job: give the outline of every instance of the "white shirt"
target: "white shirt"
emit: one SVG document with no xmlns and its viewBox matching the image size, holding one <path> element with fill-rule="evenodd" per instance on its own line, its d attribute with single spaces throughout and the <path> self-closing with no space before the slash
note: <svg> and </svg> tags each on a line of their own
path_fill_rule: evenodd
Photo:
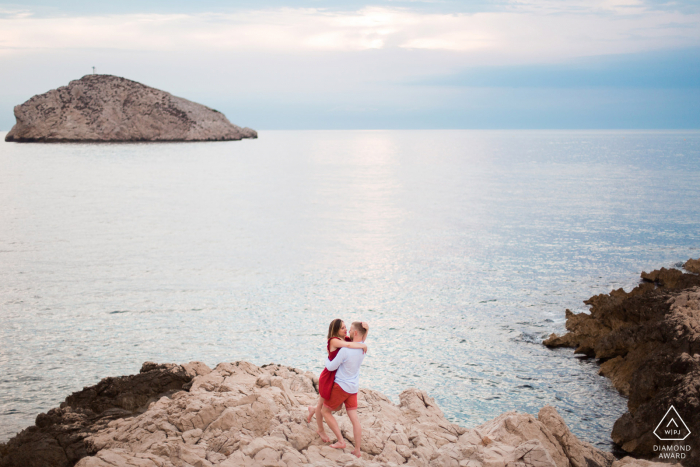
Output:
<svg viewBox="0 0 700 467">
<path fill-rule="evenodd" d="M 359 390 L 359 375 L 360 367 L 364 359 L 365 355 L 362 349 L 353 349 L 345 347 L 341 348 L 333 361 L 326 359 L 326 368 L 330 371 L 337 370 L 335 377 L 335 382 L 346 392 L 350 394 L 356 394 Z"/>
</svg>

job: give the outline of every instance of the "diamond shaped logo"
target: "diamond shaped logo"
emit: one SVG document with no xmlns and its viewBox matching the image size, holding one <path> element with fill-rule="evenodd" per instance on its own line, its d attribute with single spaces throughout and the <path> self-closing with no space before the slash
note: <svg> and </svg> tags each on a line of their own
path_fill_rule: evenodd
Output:
<svg viewBox="0 0 700 467">
<path fill-rule="evenodd" d="M 659 440 L 668 441 L 681 441 L 686 439 L 690 435 L 690 431 L 687 426 L 673 406 L 671 406 L 653 432 Z"/>
</svg>

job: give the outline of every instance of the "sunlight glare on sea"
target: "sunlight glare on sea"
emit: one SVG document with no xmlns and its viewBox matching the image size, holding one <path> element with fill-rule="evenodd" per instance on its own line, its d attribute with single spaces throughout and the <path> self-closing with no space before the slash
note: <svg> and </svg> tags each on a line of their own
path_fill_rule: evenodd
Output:
<svg viewBox="0 0 700 467">
<path fill-rule="evenodd" d="M 259 365 L 274 362 L 320 373 L 325 355 L 325 333 L 332 318 L 370 321 L 369 353 L 362 370 L 361 385 L 384 392 L 398 402 L 398 393 L 412 386 L 427 390 L 451 420 L 471 428 L 511 409 L 535 414 L 543 405 L 554 404 L 577 436 L 609 450 L 611 425 L 626 409 L 626 402 L 598 372 L 597 362 L 574 357 L 572 349 L 548 350 L 540 342 L 552 332 L 564 332 L 564 310 L 585 311 L 583 300 L 618 287 L 633 288 L 641 272 L 700 257 L 700 131 L 425 131 L 261 131 L 258 140 L 234 142 L 139 144 L 0 144 L 0 440 L 6 440 L 72 393 L 105 377 L 137 373 L 143 361 L 172 362 L 203 361 L 211 366 L 224 361 L 247 360 Z"/>
</svg>

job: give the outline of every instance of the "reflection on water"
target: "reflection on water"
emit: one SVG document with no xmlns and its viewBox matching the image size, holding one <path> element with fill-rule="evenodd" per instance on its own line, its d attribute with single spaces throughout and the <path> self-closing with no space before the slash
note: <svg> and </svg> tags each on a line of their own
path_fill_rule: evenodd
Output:
<svg viewBox="0 0 700 467">
<path fill-rule="evenodd" d="M 370 321 L 370 353 L 363 367 L 362 384 L 395 397 L 407 387 L 421 387 L 435 397 L 450 419 L 471 427 L 510 409 L 535 413 L 545 404 L 555 405 L 577 435 L 608 449 L 611 426 L 627 404 L 597 372 L 596 362 L 575 358 L 570 350 L 549 351 L 539 344 L 550 332 L 563 332 L 564 309 L 584 310 L 583 298 L 636 284 L 639 272 L 700 256 L 700 132 L 281 131 L 260 133 L 260 140 L 229 143 L 66 145 L 0 144 L 0 440 L 6 439 L 73 392 L 106 376 L 135 373 L 145 360 L 165 362 L 249 360 L 257 364 L 275 362 L 320 372 L 328 323 L 334 318 Z"/>
</svg>

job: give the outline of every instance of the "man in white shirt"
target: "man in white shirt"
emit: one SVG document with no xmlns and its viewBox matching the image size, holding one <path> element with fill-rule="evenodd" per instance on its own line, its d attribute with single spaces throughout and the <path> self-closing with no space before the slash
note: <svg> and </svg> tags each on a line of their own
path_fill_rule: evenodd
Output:
<svg viewBox="0 0 700 467">
<path fill-rule="evenodd" d="M 338 449 L 344 449 L 346 445 L 332 412 L 339 410 L 344 402 L 349 419 L 353 426 L 353 432 L 355 443 L 353 454 L 357 457 L 361 457 L 360 447 L 362 434 L 360 422 L 357 413 L 357 393 L 359 389 L 359 371 L 365 355 L 363 349 L 351 349 L 344 346 L 339 352 L 333 361 L 327 359 L 326 368 L 330 371 L 336 370 L 335 379 L 330 399 L 324 402 L 322 413 L 326 422 L 337 438 L 337 442 L 329 446 Z M 368 333 L 369 325 L 365 322 L 353 322 L 349 333 L 354 342 L 364 342 Z"/>
</svg>

